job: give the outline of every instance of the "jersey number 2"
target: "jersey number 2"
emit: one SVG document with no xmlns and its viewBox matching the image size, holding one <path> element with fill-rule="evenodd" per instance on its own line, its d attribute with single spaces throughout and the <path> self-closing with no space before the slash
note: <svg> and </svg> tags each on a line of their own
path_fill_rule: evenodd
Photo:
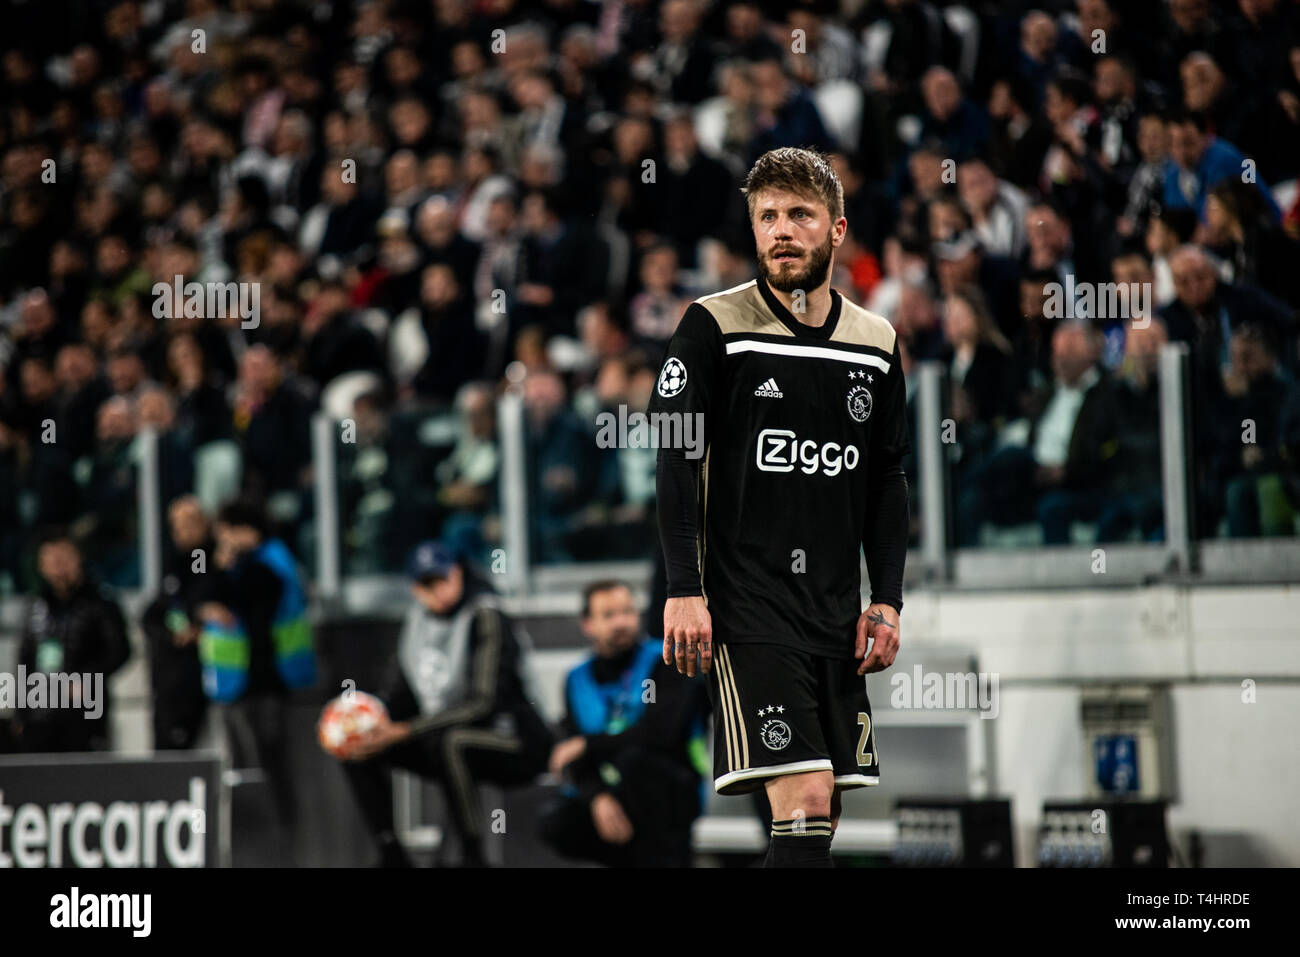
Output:
<svg viewBox="0 0 1300 957">
<path fill-rule="evenodd" d="M 857 747 L 857 762 L 859 766 L 871 766 L 874 762 L 874 756 L 867 748 L 871 732 L 871 716 L 864 712 L 858 712 L 857 721 L 861 728 L 861 732 Z"/>
</svg>

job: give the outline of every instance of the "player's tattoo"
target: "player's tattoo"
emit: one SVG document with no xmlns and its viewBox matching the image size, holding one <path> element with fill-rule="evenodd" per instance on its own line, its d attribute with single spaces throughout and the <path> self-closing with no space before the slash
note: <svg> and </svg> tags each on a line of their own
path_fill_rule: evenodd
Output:
<svg viewBox="0 0 1300 957">
<path fill-rule="evenodd" d="M 885 624 L 894 627 L 894 624 L 887 619 L 881 611 L 877 610 L 876 611 L 868 612 L 867 616 L 868 620 L 876 624 Z"/>
</svg>

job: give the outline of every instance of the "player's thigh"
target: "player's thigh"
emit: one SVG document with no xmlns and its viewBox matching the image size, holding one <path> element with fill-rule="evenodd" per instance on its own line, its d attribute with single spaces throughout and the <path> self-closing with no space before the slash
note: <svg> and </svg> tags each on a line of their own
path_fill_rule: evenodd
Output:
<svg viewBox="0 0 1300 957">
<path fill-rule="evenodd" d="M 780 644 L 725 643 L 716 647 L 714 667 L 707 678 L 714 719 L 714 785 L 718 794 L 740 794 L 762 788 L 767 778 L 833 769 L 823 734 L 816 698 L 818 681 L 812 656 Z"/>
<path fill-rule="evenodd" d="M 836 791 L 878 785 L 880 767 L 874 723 L 863 677 L 856 674 L 856 667 L 861 663 L 854 659 L 818 658 L 816 668 L 819 678 L 819 709 L 822 730 L 833 766 Z"/>
<path fill-rule="evenodd" d="M 832 815 L 832 801 L 834 788 L 833 772 L 826 770 L 781 775 L 767 779 L 765 783 L 774 821 L 797 820 L 801 818 L 826 817 Z"/>
</svg>

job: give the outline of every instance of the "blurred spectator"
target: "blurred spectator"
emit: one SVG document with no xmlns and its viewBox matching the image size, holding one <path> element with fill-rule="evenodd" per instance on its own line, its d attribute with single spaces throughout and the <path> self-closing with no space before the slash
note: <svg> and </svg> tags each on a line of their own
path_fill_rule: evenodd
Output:
<svg viewBox="0 0 1300 957">
<path fill-rule="evenodd" d="M 8 330 L 12 339 L 6 369 L 12 383 L 17 385 L 18 375 L 24 361 L 30 358 L 44 359 L 52 363 L 60 348 L 68 342 L 67 332 L 60 327 L 53 305 L 44 289 L 34 288 L 18 299 L 18 321 Z"/>
<path fill-rule="evenodd" d="M 626 330 L 614 317 L 610 303 L 602 300 L 585 307 L 578 315 L 577 326 L 581 342 L 597 365 L 604 360 L 620 356 L 630 345 L 630 339 Z"/>
<path fill-rule="evenodd" d="M 828 17 L 818 15 L 816 11 L 795 9 L 786 12 L 786 21 L 791 31 L 801 31 L 805 46 L 802 54 L 793 59 L 793 69 L 797 80 L 810 88 L 837 81 L 856 81 L 860 66 L 857 46 L 850 32 Z"/>
<path fill-rule="evenodd" d="M 446 796 L 450 829 L 458 836 L 464 866 L 484 866 L 485 817 L 479 803 L 478 788 L 482 780 L 507 785 L 527 783 L 544 770 L 553 735 L 532 704 L 527 679 L 527 645 L 506 615 L 497 606 L 490 586 L 441 542 L 426 542 L 415 549 L 407 566 L 413 600 L 403 624 L 396 657 L 384 687 L 374 690 L 387 706 L 389 719 L 370 731 L 354 748 L 343 765 L 384 866 L 412 866 L 394 826 L 391 768 L 401 768 L 438 781 Z"/>
<path fill-rule="evenodd" d="M 282 359 L 264 345 L 249 347 L 241 359 L 239 377 L 236 383 L 234 405 L 235 434 L 240 441 L 243 455 L 243 486 L 247 493 L 267 496 L 280 492 L 296 493 L 307 488 L 311 460 L 310 429 L 311 403 L 290 381 Z"/>
<path fill-rule="evenodd" d="M 413 356 L 423 356 L 424 360 L 408 380 L 414 395 L 449 403 L 463 384 L 482 375 L 485 367 L 486 344 L 476 325 L 471 305 L 463 293 L 450 266 L 441 263 L 425 267 L 422 277 L 419 308 L 398 318 L 397 324 L 402 327 L 402 363 L 404 368 L 411 368 Z"/>
<path fill-rule="evenodd" d="M 335 276 L 344 264 L 355 264 L 359 251 L 370 242 L 374 223 L 379 211 L 358 189 L 355 171 L 349 172 L 347 167 L 340 164 L 327 164 L 321 174 L 321 201 L 306 212 L 299 229 L 298 239 L 300 249 L 309 258 L 320 258 L 328 264 L 322 272 Z"/>
<path fill-rule="evenodd" d="M 1049 381 L 1051 376 L 1052 337 L 1059 319 L 1046 316 L 1046 304 L 1051 284 L 1060 281 L 1056 273 L 1046 270 L 1028 272 L 1021 279 L 1019 285 L 1019 310 L 1021 325 L 1019 332 L 1013 341 L 1016 373 L 1017 402 L 1020 413 L 1027 412 L 1030 404 L 1029 396 Z"/>
<path fill-rule="evenodd" d="M 948 347 L 941 321 L 939 306 L 928 287 L 923 283 L 910 283 L 902 286 L 897 305 L 894 311 L 893 321 L 898 334 L 907 344 L 909 355 L 916 360 L 939 359 Z M 963 285 L 955 288 L 967 288 Z"/>
<path fill-rule="evenodd" d="M 138 399 L 143 390 L 149 385 L 148 372 L 140 355 L 126 347 L 110 353 L 106 363 L 107 379 L 113 395 L 131 401 Z"/>
<path fill-rule="evenodd" d="M 700 18 L 701 8 L 692 0 L 665 0 L 659 11 L 660 41 L 648 65 L 648 73 L 659 95 L 672 102 L 697 104 L 713 92 L 712 79 L 715 56 L 713 41 L 701 30 Z"/>
<path fill-rule="evenodd" d="M 1093 87 L 1098 109 L 1098 159 L 1103 168 L 1114 176 L 1128 177 L 1139 163 L 1139 114 L 1143 98 L 1139 91 L 1135 66 L 1129 56 L 1112 53 L 1097 59 L 1093 68 Z M 1105 6 L 1104 2 L 1093 0 L 1088 6 Z"/>
<path fill-rule="evenodd" d="M 96 412 L 99 406 L 110 395 L 108 385 L 99 377 L 95 354 L 85 344 L 71 344 L 62 348 L 57 355 L 55 372 L 59 390 L 56 400 L 58 407 L 57 421 L 61 422 L 71 458 L 77 459 L 91 450 L 96 429 Z"/>
<path fill-rule="evenodd" d="M 302 372 L 312 381 L 323 388 L 339 376 L 352 371 L 381 371 L 384 367 L 383 357 L 374 335 L 362 324 L 349 305 L 347 289 L 341 282 L 328 281 L 322 284 L 308 306 L 300 327 L 302 340 Z"/>
<path fill-rule="evenodd" d="M 184 496 L 171 501 L 167 512 L 170 540 L 161 592 L 145 609 L 141 622 L 148 649 L 154 751 L 193 748 L 206 711 L 207 700 L 203 692 L 198 647 L 197 609 L 210 562 L 215 563 L 215 543 L 207 516 L 195 496 Z"/>
<path fill-rule="evenodd" d="M 697 244 L 704 236 L 713 235 L 726 222 L 738 196 L 731 193 L 731 174 L 721 162 L 701 152 L 692 115 L 686 112 L 675 112 L 664 125 L 664 163 L 657 179 L 664 193 L 657 226 L 659 233 L 674 243 L 680 264 L 690 267 L 696 265 Z M 679 216 L 680 210 L 692 210 L 691 216 Z"/>
<path fill-rule="evenodd" d="M 1143 541 L 1158 541 L 1163 539 L 1163 474 L 1160 431 L 1159 351 L 1167 341 L 1164 324 L 1155 316 L 1146 315 L 1135 318 L 1125 333 L 1123 360 L 1115 375 L 1120 415 L 1113 493 L 1098 519 L 1097 542 L 1126 541 L 1134 530 Z"/>
<path fill-rule="evenodd" d="M 1005 335 L 1014 335 L 1016 330 L 1015 315 L 1016 287 L 1018 272 L 1017 264 L 1008 258 L 985 253 L 979 241 L 971 231 L 962 231 L 951 238 L 932 244 L 939 289 L 944 295 L 967 285 L 977 285 L 986 297 L 995 320 Z M 1030 235 L 1035 232 L 1031 224 Z"/>
<path fill-rule="evenodd" d="M 672 246 L 660 244 L 643 251 L 639 273 L 642 290 L 631 301 L 628 306 L 632 334 L 639 340 L 649 354 L 661 355 L 684 311 L 687 300 L 680 289 L 677 254 Z"/>
<path fill-rule="evenodd" d="M 438 485 L 438 503 L 445 510 L 439 537 L 458 553 L 477 561 L 485 559 L 485 536 L 484 523 L 496 505 L 500 453 L 497 443 L 494 397 L 491 388 L 482 383 L 469 383 L 460 389 L 455 402 L 460 417 L 457 441 L 450 455 L 436 468 L 435 475 Z"/>
<path fill-rule="evenodd" d="M 579 230 L 563 220 L 556 206 L 555 195 L 544 190 L 534 190 L 524 195 L 521 207 L 522 244 L 514 303 L 511 310 L 511 323 L 515 328 L 535 324 L 544 327 L 550 335 L 574 335 L 573 318 L 578 308 L 599 292 L 598 274 L 599 256 Z"/>
<path fill-rule="evenodd" d="M 1293 308 L 1300 307 L 1300 273 L 1294 266 L 1300 259 L 1300 242 L 1286 234 L 1269 212 L 1259 191 L 1236 180 L 1228 180 L 1211 190 L 1205 204 L 1205 244 L 1207 249 L 1227 266 L 1230 280 L 1236 283 L 1248 283 L 1268 290 Z"/>
<path fill-rule="evenodd" d="M 189 334 L 179 334 L 171 339 L 168 350 L 168 363 L 171 381 L 179 400 L 177 411 L 177 429 L 188 436 L 193 447 L 197 449 L 209 443 L 230 438 L 232 434 L 232 414 L 223 390 L 214 383 L 209 373 L 205 356 L 196 338 Z"/>
<path fill-rule="evenodd" d="M 429 263 L 445 263 L 450 265 L 458 281 L 463 285 L 469 283 L 473 277 L 479 251 L 477 245 L 457 229 L 455 208 L 445 196 L 433 196 L 420 206 L 415 219 L 416 233 Z"/>
<path fill-rule="evenodd" d="M 1208 256 L 1199 246 L 1183 246 L 1171 256 L 1171 265 L 1177 298 L 1162 310 L 1161 316 L 1167 327 L 1170 340 L 1190 343 L 1196 376 L 1194 390 L 1212 403 L 1222 393 L 1221 372 L 1230 362 L 1229 347 L 1233 332 L 1244 324 L 1255 325 L 1275 343 L 1288 342 L 1293 335 L 1294 315 L 1272 297 L 1249 285 L 1221 282 Z"/>
<path fill-rule="evenodd" d="M 987 164 L 982 159 L 971 159 L 958 168 L 958 183 L 962 203 L 973 222 L 975 231 L 984 249 L 995 255 L 1018 259 L 1025 246 L 1025 218 L 1028 201 L 1022 191 L 1009 183 L 997 179 Z"/>
<path fill-rule="evenodd" d="M 84 511 L 73 525 L 74 532 L 86 543 L 87 558 L 104 580 L 119 587 L 139 585 L 139 551 L 137 541 L 137 465 L 134 450 L 138 422 L 136 410 L 128 399 L 116 395 L 102 404 L 98 412 L 96 439 L 91 456 L 89 475 L 83 493 Z"/>
<path fill-rule="evenodd" d="M 1210 190 L 1228 180 L 1239 180 L 1254 169 L 1234 145 L 1210 134 L 1206 118 L 1202 113 L 1175 113 L 1169 124 L 1171 157 L 1166 166 L 1163 203 L 1170 208 L 1190 208 L 1203 217 L 1205 202 Z M 1252 180 L 1263 197 L 1274 219 L 1280 218 L 1280 211 L 1262 177 Z"/>
<path fill-rule="evenodd" d="M 1122 235 L 1145 235 L 1149 218 L 1157 205 L 1163 200 L 1164 179 L 1168 155 L 1168 132 L 1163 115 L 1148 112 L 1138 119 L 1136 144 L 1140 160 L 1128 182 L 1126 204 L 1116 224 L 1117 231 Z"/>
<path fill-rule="evenodd" d="M 569 537 L 581 508 L 590 500 L 597 473 L 590 465 L 596 447 L 575 414 L 566 407 L 565 386 L 557 374 L 543 371 L 528 376 L 524 382 L 524 395 L 528 461 L 530 542 L 535 551 L 534 561 L 549 563 L 571 560 Z"/>
<path fill-rule="evenodd" d="M 1155 282 L 1155 302 L 1162 308 L 1169 305 L 1175 298 L 1175 288 L 1170 258 L 1177 249 L 1191 241 L 1197 227 L 1196 214 L 1189 209 L 1169 209 L 1156 206 L 1153 210 L 1145 236 L 1146 250 L 1151 259 Z"/>
<path fill-rule="evenodd" d="M 46 534 L 36 552 L 40 585 L 25 610 L 18 647 L 17 663 L 30 675 L 43 674 L 52 687 L 70 688 L 71 706 L 50 699 L 44 707 L 25 707 L 15 720 L 12 728 L 19 750 L 27 753 L 101 751 L 109 748 L 113 716 L 109 680 L 131 656 L 125 621 L 119 603 L 84 570 L 80 549 L 73 539 L 62 533 Z"/>
<path fill-rule="evenodd" d="M 1283 413 L 1295 403 L 1296 386 L 1279 373 L 1273 336 L 1258 326 L 1246 323 L 1233 330 L 1230 342 L 1230 362 L 1223 375 L 1223 390 L 1227 400 L 1223 413 L 1222 445 L 1214 452 L 1224 489 L 1228 536 L 1236 538 L 1295 534 L 1296 509 L 1287 498 L 1281 477 L 1283 449 L 1294 449 L 1300 439 L 1294 417 L 1283 423 Z"/>
<path fill-rule="evenodd" d="M 964 95 L 957 77 L 945 67 L 936 65 L 927 70 L 921 79 L 921 91 L 924 108 L 921 117 L 920 137 L 925 141 L 938 144 L 945 157 L 961 162 L 975 156 L 984 146 L 988 137 L 988 120 L 982 108 Z"/>
<path fill-rule="evenodd" d="M 996 326 L 978 287 L 962 287 L 949 294 L 944 303 L 943 328 L 950 352 L 950 380 L 953 386 L 951 413 L 958 424 L 973 422 L 996 425 L 1013 409 L 1009 391 L 1011 346 Z"/>
<path fill-rule="evenodd" d="M 1033 92 L 1033 107 L 1037 109 L 1043 105 L 1047 83 L 1059 64 L 1060 60 L 1057 48 L 1059 32 L 1056 24 L 1050 15 L 1037 9 L 1028 13 L 1020 23 L 1019 74 Z"/>
<path fill-rule="evenodd" d="M 295 790 L 286 751 L 286 707 L 289 690 L 314 682 L 310 629 L 305 623 L 305 594 L 299 572 L 283 542 L 271 535 L 269 519 L 259 499 L 247 497 L 224 504 L 215 520 L 215 568 L 208 573 L 196 611 L 200 627 L 199 651 L 206 694 L 220 704 L 218 712 L 233 768 L 260 768 L 268 780 L 278 829 L 273 857 L 290 864 L 293 855 L 288 843 L 295 814 Z M 228 649 L 230 642 L 240 642 L 245 650 L 234 656 Z"/>
<path fill-rule="evenodd" d="M 581 628 L 593 648 L 592 656 L 569 672 L 565 682 L 564 739 L 555 745 L 550 758 L 550 771 L 565 778 L 563 797 L 547 811 L 541 825 L 543 838 L 565 857 L 597 861 L 610 866 L 685 867 L 691 864 L 691 825 L 701 811 L 702 781 L 707 771 L 695 759 L 708 749 L 703 739 L 706 707 L 702 682 L 682 676 L 662 661 L 663 641 L 644 636 L 631 590 L 619 581 L 595 581 L 584 588 Z"/>
<path fill-rule="evenodd" d="M 1052 141 L 1052 130 L 1045 117 L 1034 109 L 1037 94 L 1020 77 L 1003 77 L 994 80 L 989 93 L 988 111 L 992 125 L 986 152 L 990 167 L 1001 177 L 1023 189 L 1036 183 L 1044 156 Z"/>
<path fill-rule="evenodd" d="M 758 60 L 753 66 L 754 99 L 757 109 L 754 132 L 748 147 L 749 166 L 766 151 L 783 146 L 796 145 L 831 152 L 837 145 L 825 126 L 813 98 L 805 87 L 791 81 L 779 59 Z"/>
<path fill-rule="evenodd" d="M 1118 446 L 1116 432 L 1119 413 L 1115 388 L 1108 374 L 1099 367 L 1100 336 L 1080 319 L 1060 325 L 1051 339 L 1055 383 L 1040 392 L 1035 403 L 1040 411 L 1035 415 L 1026 444 L 1005 446 L 977 468 L 959 494 L 957 510 L 958 544 L 965 547 L 977 544 L 980 518 L 1002 525 L 1021 522 L 1036 514 L 1046 545 L 1068 545 L 1074 521 L 1095 521 L 1105 504 Z"/>
<path fill-rule="evenodd" d="M 1111 261 L 1111 278 L 1117 288 L 1118 296 L 1116 304 L 1120 306 L 1116 315 L 1105 314 L 1110 308 L 1098 309 L 1097 325 L 1105 340 L 1102 360 L 1105 367 L 1113 371 L 1121 365 L 1127 353 L 1125 340 L 1128 330 L 1139 320 L 1138 313 L 1149 318 L 1154 306 L 1154 276 L 1150 263 L 1142 250 L 1135 245 L 1122 247 Z"/>
</svg>

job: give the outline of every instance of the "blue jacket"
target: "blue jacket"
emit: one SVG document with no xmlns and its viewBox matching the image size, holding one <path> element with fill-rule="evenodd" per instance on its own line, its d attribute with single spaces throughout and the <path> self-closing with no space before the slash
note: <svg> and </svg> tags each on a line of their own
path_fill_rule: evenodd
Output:
<svg viewBox="0 0 1300 957">
<path fill-rule="evenodd" d="M 1227 180 L 1240 178 L 1244 171 L 1243 163 L 1246 159 L 1236 147 L 1224 140 L 1216 138 L 1209 143 L 1195 171 L 1195 194 L 1189 197 L 1182 189 L 1183 170 L 1171 159 L 1166 161 L 1163 200 L 1166 208 L 1183 209 L 1193 209 L 1199 217 L 1203 217 L 1205 200 L 1212 189 Z M 1281 213 L 1266 182 L 1257 178 L 1256 185 L 1270 206 L 1275 220 L 1281 220 Z"/>
</svg>

